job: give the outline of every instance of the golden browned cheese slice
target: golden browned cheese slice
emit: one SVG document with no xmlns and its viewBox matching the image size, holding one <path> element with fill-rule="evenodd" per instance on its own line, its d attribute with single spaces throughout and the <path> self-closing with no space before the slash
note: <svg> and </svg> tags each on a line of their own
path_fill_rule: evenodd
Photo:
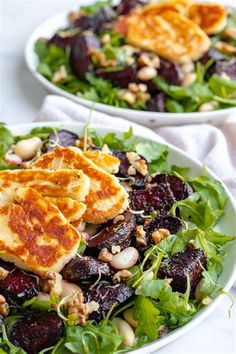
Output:
<svg viewBox="0 0 236 354">
<path fill-rule="evenodd" d="M 73 199 L 64 197 L 64 198 L 49 197 L 45 197 L 46 200 L 51 203 L 59 209 L 60 211 L 66 218 L 69 222 L 74 222 L 81 218 L 84 213 L 86 209 L 86 205 Z"/>
<path fill-rule="evenodd" d="M 118 179 L 104 170 L 97 166 L 90 160 L 83 155 L 80 149 L 69 147 L 64 148 L 62 147 L 58 147 L 52 151 L 43 155 L 36 161 L 32 165 L 33 168 L 42 168 L 57 169 L 70 168 L 82 170 L 90 179 L 90 189 L 85 201 L 87 208 L 83 216 L 83 220 L 87 222 L 96 224 L 103 223 L 123 212 L 128 208 L 128 195 L 124 188 L 120 184 Z"/>
<path fill-rule="evenodd" d="M 103 169 L 109 173 L 115 174 L 116 173 L 119 171 L 120 160 L 114 156 L 111 155 L 97 150 L 91 150 L 83 152 L 83 155 L 92 161 L 99 167 Z"/>
<path fill-rule="evenodd" d="M 130 15 L 127 20 L 128 22 L 128 29 L 126 38 L 128 43 L 142 49 L 155 52 L 162 57 L 172 61 L 183 62 L 199 59 L 210 47 L 211 43 L 208 37 L 197 24 L 185 17 L 185 16 L 174 11 L 166 11 L 159 15 L 142 16 L 137 14 Z"/>
<path fill-rule="evenodd" d="M 227 12 L 226 8 L 218 4 L 208 3 L 210 4 L 204 3 L 195 3 L 190 6 L 188 13 L 188 17 L 196 23 L 201 27 L 203 31 L 210 35 L 215 34 L 220 32 L 225 28 L 227 21 Z"/>
<path fill-rule="evenodd" d="M 191 0 L 174 0 L 170 1 L 163 1 L 156 3 L 152 3 L 149 5 L 142 7 L 139 8 L 139 12 L 146 16 L 149 15 L 159 15 L 165 11 L 172 10 L 170 11 L 175 11 L 183 14 L 186 15 L 188 11 L 189 6 L 191 5 L 193 1 Z"/>
<path fill-rule="evenodd" d="M 80 201 L 84 201 L 89 191 L 90 180 L 81 170 L 69 169 L 61 171 L 53 171 L 45 169 L 26 169 L 24 170 L 8 170 L 0 171 L 0 205 L 3 206 L 10 202 L 12 198 L 12 193 L 14 193 L 14 189 L 20 186 L 25 187 L 31 187 L 35 189 L 44 196 L 53 197 L 68 197 Z"/>
<path fill-rule="evenodd" d="M 60 272 L 64 265 L 69 262 L 76 252 L 80 242 L 80 235 L 76 229 L 68 223 L 67 219 L 63 215 L 54 205 L 50 203 L 35 190 L 31 188 L 25 188 L 21 187 L 16 189 L 13 199 L 13 203 L 0 208 L 0 246 L 1 252 L 0 256 L 3 260 L 15 263 L 19 267 L 33 272 L 37 274 L 48 271 Z"/>
</svg>

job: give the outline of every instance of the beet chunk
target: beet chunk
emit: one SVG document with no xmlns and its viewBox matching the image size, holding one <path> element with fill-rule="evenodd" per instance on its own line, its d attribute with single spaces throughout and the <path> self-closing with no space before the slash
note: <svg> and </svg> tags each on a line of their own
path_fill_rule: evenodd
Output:
<svg viewBox="0 0 236 354">
<path fill-rule="evenodd" d="M 233 58 L 233 59 L 226 61 L 217 61 L 213 67 L 213 69 L 211 68 L 214 73 L 218 75 L 220 75 L 223 73 L 227 74 L 230 78 L 232 80 L 236 80 L 236 58 Z"/>
<path fill-rule="evenodd" d="M 109 221 L 103 229 L 97 234 L 92 237 L 88 240 L 88 248 L 99 250 L 106 248 L 110 251 L 113 245 L 121 247 L 121 250 L 130 246 L 131 240 L 132 235 L 135 230 L 136 225 L 135 216 L 129 212 L 123 213 L 124 219 L 119 221 L 114 225 L 113 220 Z"/>
<path fill-rule="evenodd" d="M 135 6 L 144 4 L 147 2 L 142 2 L 139 0 L 121 0 L 121 1 L 118 6 L 117 5 L 116 12 L 120 15 L 126 15 L 132 11 Z"/>
<path fill-rule="evenodd" d="M 92 34 L 88 33 L 86 34 L 81 34 L 72 45 L 70 55 L 70 63 L 73 74 L 82 80 L 85 80 L 87 72 L 90 71 L 93 66 L 91 56 L 91 49 L 98 49 L 100 48 L 100 44 L 96 36 Z"/>
<path fill-rule="evenodd" d="M 137 69 L 136 65 L 130 65 L 132 66 L 128 66 L 121 70 L 117 71 L 107 71 L 103 69 L 99 69 L 95 71 L 96 76 L 108 80 L 114 85 L 123 88 L 127 88 L 129 84 L 130 83 L 137 82 Z"/>
<path fill-rule="evenodd" d="M 54 132 L 50 134 L 47 140 L 44 144 L 42 150 L 44 153 L 47 152 L 51 151 L 58 145 L 65 147 L 68 146 L 75 146 L 75 142 L 79 139 L 78 135 L 67 130 L 63 130 L 60 130 L 54 133 Z"/>
<path fill-rule="evenodd" d="M 85 297 L 87 302 L 96 301 L 99 305 L 99 310 L 92 312 L 89 316 L 89 320 L 93 320 L 97 323 L 101 321 L 106 315 L 109 311 L 111 307 L 115 304 L 118 306 L 123 304 L 133 295 L 134 291 L 130 286 L 123 284 L 112 285 L 111 283 L 105 282 L 104 281 L 97 284 L 96 286 L 92 287 L 85 292 Z"/>
<path fill-rule="evenodd" d="M 61 273 L 63 277 L 67 280 L 70 280 L 74 282 L 78 282 L 84 280 L 91 280 L 97 279 L 100 275 L 104 278 L 111 278 L 114 274 L 113 272 L 107 263 L 102 262 L 94 258 L 85 256 L 86 257 L 77 257 L 72 259 L 63 269 Z"/>
<path fill-rule="evenodd" d="M 167 229 L 170 233 L 171 234 L 175 234 L 183 225 L 182 221 L 180 218 L 169 215 L 165 216 L 159 217 L 156 217 L 149 223 L 143 228 L 146 232 L 146 236 L 147 242 L 148 244 L 152 243 L 152 235 L 156 230 L 161 229 Z"/>
<path fill-rule="evenodd" d="M 172 85 L 179 85 L 181 81 L 181 76 L 182 72 L 180 67 L 176 62 L 172 62 L 162 59 L 160 59 L 160 66 L 158 69 L 158 74 L 164 78 L 167 82 L 168 83 Z"/>
<path fill-rule="evenodd" d="M 111 8 L 113 7 L 105 6 L 101 8 L 101 9 L 97 14 L 93 15 L 87 15 L 81 16 L 73 23 L 73 27 L 80 29 L 82 31 L 90 29 L 96 32 L 98 31 L 101 25 L 105 22 L 109 22 L 113 21 L 116 17 L 117 16 L 116 12 Z"/>
<path fill-rule="evenodd" d="M 119 159 L 120 161 L 120 163 L 118 175 L 120 177 L 130 178 L 131 176 L 133 180 L 132 187 L 137 188 L 143 188 L 146 182 L 147 177 L 147 173 L 146 175 L 142 175 L 140 172 L 136 171 L 137 172 L 133 175 L 129 175 L 128 170 L 131 165 L 131 164 L 126 155 L 127 153 L 126 151 L 114 150 L 113 151 L 113 155 Z M 143 156 L 139 155 L 137 156 L 140 156 L 142 160 L 145 160 L 147 166 L 148 166 L 148 162 L 147 161 Z"/>
<path fill-rule="evenodd" d="M 30 314 L 18 320 L 13 324 L 11 332 L 11 339 L 13 343 L 17 346 L 19 346 L 27 352 L 27 354 L 37 354 L 42 350 L 48 347 L 55 345 L 59 340 L 64 328 L 63 322 L 59 316 L 54 312 L 42 312 L 38 313 Z"/>
<path fill-rule="evenodd" d="M 168 258 L 162 262 L 159 270 L 158 275 L 161 278 L 172 278 L 171 286 L 174 291 L 178 291 L 182 293 L 186 292 L 187 282 L 187 275 L 189 275 L 190 284 L 191 288 L 191 294 L 193 295 L 196 287 L 198 283 L 201 278 L 202 270 L 203 272 L 202 266 L 205 267 L 206 265 L 206 257 L 203 250 L 199 248 L 197 249 L 191 247 L 186 250 L 182 252 L 175 253 Z"/>
<path fill-rule="evenodd" d="M 175 200 L 178 201 L 185 199 L 192 193 L 192 190 L 190 186 L 181 179 L 175 176 L 166 174 L 156 174 L 152 179 L 150 183 L 152 184 L 164 186 L 168 188 L 173 195 Z"/>
<path fill-rule="evenodd" d="M 9 304 L 14 305 L 19 305 L 30 299 L 38 295 L 39 287 L 37 277 L 30 274 L 22 270 L 17 268 L 14 269 L 10 270 L 6 278 L 0 281 L 0 292 L 6 299 Z M 3 268 L 7 269 L 6 267 Z"/>
<path fill-rule="evenodd" d="M 169 211 L 170 207 L 174 204 L 175 200 L 167 185 L 158 185 L 144 190 L 138 190 L 130 192 L 130 206 L 132 210 L 139 211 L 144 211 L 144 215 L 149 215 L 151 212 L 156 211 L 161 215 L 165 215 Z"/>
<path fill-rule="evenodd" d="M 60 34 L 61 33 L 56 33 L 48 42 L 49 45 L 53 45 L 52 44 L 62 48 L 71 47 L 80 35 L 80 33 L 72 34 L 74 35 L 69 35 L 65 36 Z"/>
<path fill-rule="evenodd" d="M 159 93 L 157 94 L 151 98 L 152 99 L 148 102 L 147 107 L 149 111 L 158 112 L 164 112 L 166 111 L 165 106 L 165 99 L 166 97 L 164 93 Z"/>
</svg>

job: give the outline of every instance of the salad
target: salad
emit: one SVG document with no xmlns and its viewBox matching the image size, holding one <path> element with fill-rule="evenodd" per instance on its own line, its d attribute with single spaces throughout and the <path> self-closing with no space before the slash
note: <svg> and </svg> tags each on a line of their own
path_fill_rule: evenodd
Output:
<svg viewBox="0 0 236 354">
<path fill-rule="evenodd" d="M 68 24 L 66 28 L 61 28 L 50 38 L 39 38 L 35 44 L 35 52 L 38 58 L 37 72 L 58 87 L 72 94 L 77 95 L 88 100 L 117 107 L 148 111 L 181 113 L 186 112 L 203 112 L 222 109 L 236 106 L 236 46 L 236 13 L 234 9 L 224 7 L 218 4 L 200 3 L 184 0 L 149 3 L 144 0 L 121 0 L 119 4 L 115 6 L 110 2 L 99 1 L 89 6 L 81 6 L 79 11 L 68 14 Z"/>
<path fill-rule="evenodd" d="M 2 228 L 0 238 L 1 245 L 0 262 L 0 322 L 1 328 L 0 353 L 22 354 L 51 353 L 109 354 L 127 352 L 149 343 L 186 324 L 222 290 L 217 280 L 223 269 L 222 263 L 226 254 L 225 244 L 234 240 L 234 236 L 223 234 L 215 229 L 224 212 L 227 199 L 224 189 L 219 181 L 212 179 L 204 169 L 202 176 L 188 177 L 190 169 L 168 164 L 168 147 L 162 144 L 140 140 L 133 136 L 131 129 L 120 137 L 112 132 L 102 136 L 94 129 L 87 127 L 83 136 L 64 130 L 47 127 L 36 127 L 25 136 L 14 136 L 5 126 L 1 124 L 0 219 L 2 224 L 8 220 L 8 228 Z M 17 234 L 25 243 L 24 249 L 18 248 L 11 259 L 15 245 L 18 241 Z M 79 179 L 68 180 L 74 172 Z M 7 233 L 8 247 L 6 248 L 6 239 L 3 232 Z M 47 173 L 47 180 L 39 178 Z M 47 247 L 57 247 L 53 250 L 49 252 Z M 14 237 L 14 245 L 8 241 Z M 30 250 L 29 258 L 24 256 Z M 11 225 L 12 214 L 15 220 Z M 105 180 L 106 188 L 102 187 Z"/>
</svg>

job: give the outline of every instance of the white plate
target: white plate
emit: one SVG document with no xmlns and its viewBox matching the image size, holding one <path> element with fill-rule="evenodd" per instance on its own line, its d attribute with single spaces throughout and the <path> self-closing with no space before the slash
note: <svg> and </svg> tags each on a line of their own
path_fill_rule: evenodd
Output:
<svg viewBox="0 0 236 354">
<path fill-rule="evenodd" d="M 213 301 L 212 303 L 203 309 L 187 324 L 182 327 L 171 332 L 166 336 L 157 340 L 146 346 L 133 351 L 132 353 L 139 354 L 149 353 L 160 348 L 176 339 L 180 337 L 206 318 L 220 303 L 224 295 L 218 295 Z M 229 291 L 236 277 L 236 239 L 234 242 L 230 242 L 226 247 L 227 251 L 227 256 L 224 260 L 223 265 L 223 271 L 218 281 L 226 292 Z M 168 144 L 170 151 L 169 159 L 168 160 L 170 165 L 175 164 L 185 167 L 191 167 L 191 176 L 197 176 L 202 174 L 202 167 L 201 163 L 194 159 L 189 157 L 187 154 L 172 145 Z M 217 229 L 222 232 L 231 235 L 235 235 L 236 225 L 236 202 L 225 185 L 224 187 L 229 200 L 226 205 L 225 214 L 221 219 Z M 40 126 L 52 126 L 67 129 L 79 134 L 82 133 L 85 125 L 80 123 L 55 123 L 45 122 L 43 123 L 36 123 L 21 125 L 15 125 L 10 128 L 14 134 L 19 135 L 28 133 L 32 128 Z M 123 133 L 121 129 L 115 129 L 96 124 L 93 124 L 93 127 L 103 134 L 112 131 L 119 134 Z M 137 136 L 148 141 L 160 142 L 158 137 L 150 139 L 145 139 L 145 134 L 141 132 L 135 127 L 133 127 L 134 133 Z M 209 170 L 208 171 L 212 177 L 217 179 L 214 173 Z"/>
<path fill-rule="evenodd" d="M 221 123 L 229 117 L 229 115 L 236 111 L 236 107 L 229 108 L 222 110 L 207 112 L 179 113 L 169 113 L 149 112 L 120 108 L 100 103 L 96 103 L 95 108 L 99 111 L 107 113 L 114 116 L 119 116 L 146 126 L 153 127 L 161 125 L 176 125 L 185 124 L 204 123 L 208 123 L 216 125 Z M 40 74 L 36 72 L 36 70 L 38 63 L 38 58 L 34 51 L 34 44 L 38 38 L 43 37 L 49 38 L 60 28 L 65 28 L 68 24 L 67 18 L 68 12 L 64 13 L 61 13 L 54 16 L 42 23 L 31 35 L 25 47 L 25 58 L 27 65 L 33 76 L 45 86 L 49 91 L 66 97 L 87 107 L 91 107 L 93 103 L 91 101 L 69 93 L 57 87 Z"/>
</svg>

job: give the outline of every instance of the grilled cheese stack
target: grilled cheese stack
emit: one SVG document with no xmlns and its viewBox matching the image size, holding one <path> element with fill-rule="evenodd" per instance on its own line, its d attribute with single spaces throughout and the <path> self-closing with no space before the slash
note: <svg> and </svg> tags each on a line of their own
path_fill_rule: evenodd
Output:
<svg viewBox="0 0 236 354">
<path fill-rule="evenodd" d="M 99 167 L 89 159 L 83 155 L 80 149 L 72 147 L 58 147 L 51 152 L 50 152 L 43 155 L 36 161 L 32 164 L 32 168 L 59 170 L 64 169 L 69 169 L 69 168 L 82 170 L 85 175 L 87 175 L 90 180 L 90 186 L 88 194 L 86 197 L 85 202 L 87 208 L 83 216 L 83 220 L 87 222 L 96 224 L 103 223 L 113 218 L 127 209 L 128 205 L 128 195 L 124 188 L 120 184 L 118 179 L 114 176 L 108 173 L 103 169 Z"/>
<path fill-rule="evenodd" d="M 39 275 L 50 270 L 51 271 L 60 272 L 64 265 L 69 262 L 76 252 L 80 242 L 80 233 L 74 228 L 57 208 L 33 188 L 18 187 L 12 195 L 12 201 L 10 204 L 0 207 L 0 222 L 1 226 L 0 233 L 0 241 L 1 257 L 3 260 L 15 263 L 19 267 L 31 271 Z"/>
</svg>

